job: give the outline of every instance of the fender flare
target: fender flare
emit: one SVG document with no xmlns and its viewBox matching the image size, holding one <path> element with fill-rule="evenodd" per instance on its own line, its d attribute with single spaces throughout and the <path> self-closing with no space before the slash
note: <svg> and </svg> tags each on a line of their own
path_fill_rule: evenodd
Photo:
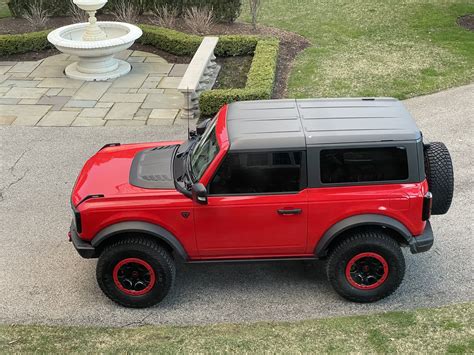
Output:
<svg viewBox="0 0 474 355">
<path fill-rule="evenodd" d="M 128 221 L 114 224 L 107 227 L 98 232 L 91 242 L 92 247 L 97 248 L 104 242 L 115 235 L 123 233 L 142 233 L 153 237 L 165 243 L 175 251 L 179 257 L 180 257 L 184 260 L 188 260 L 188 256 L 183 246 L 174 235 L 164 228 L 158 225 L 141 221 Z"/>
<path fill-rule="evenodd" d="M 332 241 L 333 241 L 342 233 L 352 228 L 360 226 L 369 225 L 381 226 L 393 230 L 403 237 L 409 245 L 412 235 L 405 225 L 394 219 L 385 215 L 371 214 L 364 214 L 347 218 L 336 223 L 325 232 L 319 241 L 315 249 L 315 257 L 323 257 L 327 255 L 327 250 Z"/>
</svg>

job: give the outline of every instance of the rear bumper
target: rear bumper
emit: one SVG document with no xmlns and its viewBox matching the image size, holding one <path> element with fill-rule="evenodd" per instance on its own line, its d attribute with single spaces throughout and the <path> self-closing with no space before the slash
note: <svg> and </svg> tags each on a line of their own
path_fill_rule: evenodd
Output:
<svg viewBox="0 0 474 355">
<path fill-rule="evenodd" d="M 418 236 L 412 237 L 409 241 L 410 252 L 414 254 L 424 252 L 430 250 L 434 242 L 434 237 L 430 221 L 427 221 L 425 229 L 423 234 Z"/>
<path fill-rule="evenodd" d="M 78 234 L 74 226 L 74 223 L 72 223 L 70 229 L 70 240 L 81 257 L 86 258 L 93 258 L 97 257 L 96 253 L 96 249 L 89 243 L 81 239 Z"/>
</svg>

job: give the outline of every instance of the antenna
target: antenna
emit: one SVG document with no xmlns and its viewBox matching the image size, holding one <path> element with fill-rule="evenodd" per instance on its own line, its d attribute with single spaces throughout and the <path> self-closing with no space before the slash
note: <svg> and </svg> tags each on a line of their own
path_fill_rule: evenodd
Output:
<svg viewBox="0 0 474 355">
<path fill-rule="evenodd" d="M 192 139 L 191 138 L 190 131 L 190 118 L 191 112 L 190 108 L 191 94 L 189 90 L 189 87 L 187 87 L 188 96 L 187 99 L 187 109 L 188 113 L 187 118 L 187 122 L 188 140 Z"/>
</svg>

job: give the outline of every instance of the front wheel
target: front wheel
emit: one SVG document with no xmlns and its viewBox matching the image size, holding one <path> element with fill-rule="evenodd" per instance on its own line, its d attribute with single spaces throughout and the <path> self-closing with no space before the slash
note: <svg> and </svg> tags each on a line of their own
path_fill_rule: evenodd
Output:
<svg viewBox="0 0 474 355">
<path fill-rule="evenodd" d="M 405 260 L 400 247 L 394 239 L 380 231 L 356 232 L 350 237 L 342 241 L 330 254 L 327 265 L 327 275 L 328 279 L 337 293 L 346 299 L 357 302 L 373 302 L 389 296 L 398 288 L 404 276 L 405 270 Z"/>
<path fill-rule="evenodd" d="M 105 248 L 98 261 L 96 273 L 98 283 L 105 295 L 115 302 L 125 307 L 142 308 L 153 306 L 162 300 L 168 293 L 173 284 L 175 276 L 175 267 L 174 262 L 169 253 L 157 243 L 137 236 L 118 241 Z"/>
</svg>

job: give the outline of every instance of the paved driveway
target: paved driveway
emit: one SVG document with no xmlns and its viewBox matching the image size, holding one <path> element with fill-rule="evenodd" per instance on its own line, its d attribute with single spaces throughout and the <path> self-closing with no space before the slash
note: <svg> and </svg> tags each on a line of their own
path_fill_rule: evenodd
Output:
<svg viewBox="0 0 474 355">
<path fill-rule="evenodd" d="M 376 304 L 362 305 L 347 302 L 336 296 L 327 282 L 320 262 L 308 268 L 302 263 L 261 263 L 246 265 L 180 265 L 175 289 L 161 306 L 144 310 L 128 310 L 115 305 L 103 296 L 95 281 L 95 260 L 82 260 L 65 239 L 70 220 L 69 194 L 77 174 L 85 159 L 105 143 L 158 140 L 186 136 L 182 128 L 176 127 L 165 130 L 161 127 L 47 128 L 8 127 L 0 131 L 2 162 L 0 185 L 2 193 L 0 205 L 0 322 L 15 323 L 23 322 L 76 324 L 131 325 L 147 323 L 160 324 L 169 323 L 173 324 L 270 320 L 291 320 L 432 306 L 473 300 L 473 282 L 472 197 L 473 193 L 472 170 L 472 120 L 474 116 L 474 84 L 438 94 L 409 100 L 407 104 L 428 139 L 446 141 L 454 158 L 456 177 L 456 190 L 454 202 L 449 214 L 432 218 L 437 241 L 430 252 L 415 256 L 407 253 L 407 271 L 405 280 L 399 290 L 391 297 Z"/>
<path fill-rule="evenodd" d="M 183 96 L 177 89 L 187 68 L 187 64 L 173 64 L 154 54 L 136 50 L 125 50 L 114 57 L 129 62 L 132 66 L 132 70 L 129 74 L 112 81 L 88 82 L 67 78 L 64 73 L 64 68 L 74 62 L 78 58 L 64 54 L 54 55 L 38 61 L 16 62 L 0 61 L 0 124 L 18 126 L 60 127 L 123 126 L 140 126 L 147 125 L 170 126 L 180 122 L 178 118 L 184 101 Z"/>
</svg>

